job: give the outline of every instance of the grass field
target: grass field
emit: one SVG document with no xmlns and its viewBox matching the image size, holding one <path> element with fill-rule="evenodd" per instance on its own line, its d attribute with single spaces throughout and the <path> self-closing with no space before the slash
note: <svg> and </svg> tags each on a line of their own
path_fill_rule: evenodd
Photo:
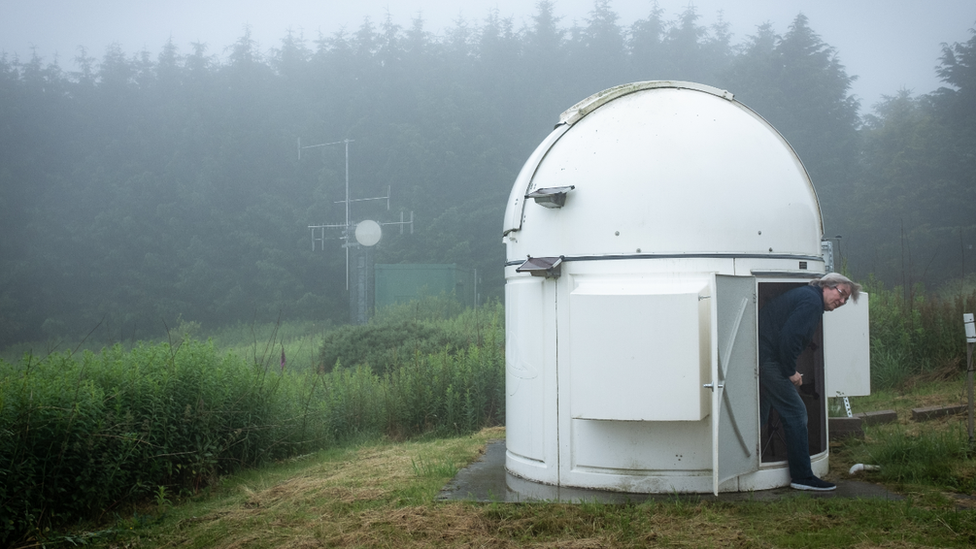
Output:
<svg viewBox="0 0 976 549">
<path fill-rule="evenodd" d="M 581 548 L 612 547 L 971 547 L 976 545 L 976 461 L 968 440 L 965 415 L 923 422 L 911 421 L 911 408 L 965 403 L 965 383 L 957 363 L 946 362 L 852 401 L 855 413 L 893 408 L 899 416 L 897 423 L 865 428 L 866 438 L 832 442 L 829 479 L 842 482 L 854 463 L 878 464 L 882 469 L 856 478 L 883 485 L 904 498 L 898 501 L 819 499 L 799 493 L 778 501 L 713 502 L 684 497 L 639 504 L 595 504 L 438 502 L 435 495 L 460 469 L 479 457 L 488 441 L 504 437 L 504 429 L 494 428 L 456 438 L 377 439 L 375 434 L 333 448 L 216 479 L 215 483 L 195 493 L 189 488 L 175 495 L 160 486 L 149 500 L 117 505 L 97 521 L 54 532 L 38 532 L 44 541 L 25 541 L 20 547 L 64 547 L 149 548 L 168 547 L 285 548 L 342 547 L 558 547 Z M 277 368 L 285 352 L 289 371 L 311 371 L 319 368 L 318 342 L 331 327 L 312 323 L 281 322 L 270 325 L 244 324 L 205 334 L 194 323 L 182 323 L 165 338 L 175 348 L 186 338 L 211 337 L 216 347 L 244 358 L 245 363 Z M 5 350 L 6 356 L 16 357 L 43 347 L 35 346 Z M 60 342 L 59 349 L 99 348 L 93 341 L 69 345 Z"/>
<path fill-rule="evenodd" d="M 886 479 L 880 472 L 857 478 L 880 483 L 905 497 L 902 501 L 819 499 L 798 493 L 777 501 L 713 502 L 684 497 L 639 504 L 597 504 L 437 502 L 436 494 L 458 470 L 479 457 L 489 440 L 505 437 L 503 428 L 492 428 L 467 437 L 399 442 L 368 440 L 222 479 L 216 486 L 177 503 L 164 494 L 121 515 L 108 527 L 89 527 L 60 540 L 66 546 L 79 543 L 100 547 L 154 548 L 161 547 L 211 548 L 416 547 L 542 547 L 546 548 L 651 547 L 852 547 L 861 548 L 970 547 L 976 544 L 976 521 L 970 480 L 976 470 L 969 454 L 953 458 L 951 475 L 937 479 Z M 866 440 L 832 444 L 830 479 L 844 480 L 850 465 L 871 457 L 894 437 L 910 441 L 934 433 L 965 435 L 965 415 L 918 424 L 910 420 L 911 406 L 958 402 L 961 381 L 943 381 L 875 395 L 854 404 L 863 411 L 893 403 L 899 414 L 899 423 L 867 429 Z"/>
</svg>

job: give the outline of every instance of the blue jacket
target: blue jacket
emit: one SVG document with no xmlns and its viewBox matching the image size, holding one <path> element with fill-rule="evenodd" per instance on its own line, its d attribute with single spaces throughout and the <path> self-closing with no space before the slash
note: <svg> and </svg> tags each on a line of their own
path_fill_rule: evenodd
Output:
<svg viewBox="0 0 976 549">
<path fill-rule="evenodd" d="M 822 319 L 824 311 L 823 292 L 820 287 L 807 285 L 787 291 L 763 306 L 759 314 L 759 353 L 760 363 L 776 362 L 785 377 L 791 377 L 796 371 L 796 359 L 810 343 Z"/>
</svg>

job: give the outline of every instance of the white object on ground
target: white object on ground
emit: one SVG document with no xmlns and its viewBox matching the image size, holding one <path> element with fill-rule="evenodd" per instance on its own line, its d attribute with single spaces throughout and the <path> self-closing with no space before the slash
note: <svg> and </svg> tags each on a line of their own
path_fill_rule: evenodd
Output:
<svg viewBox="0 0 976 549">
<path fill-rule="evenodd" d="M 853 475 L 861 471 L 873 471 L 880 470 L 880 466 L 874 465 L 868 465 L 860 463 L 852 466 L 849 472 L 850 475 Z"/>
</svg>

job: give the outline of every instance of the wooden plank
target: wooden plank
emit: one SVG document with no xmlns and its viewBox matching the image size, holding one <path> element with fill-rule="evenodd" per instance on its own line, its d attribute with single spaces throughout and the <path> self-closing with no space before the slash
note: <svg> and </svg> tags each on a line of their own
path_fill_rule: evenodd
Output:
<svg viewBox="0 0 976 549">
<path fill-rule="evenodd" d="M 952 405 L 950 406 L 937 406 L 918 408 L 912 409 L 912 421 L 923 421 L 960 414 L 967 413 L 967 405 Z"/>
<path fill-rule="evenodd" d="M 879 411 L 865 412 L 854 414 L 855 417 L 860 417 L 862 420 L 864 425 L 875 425 L 896 422 L 898 418 L 897 413 L 893 410 L 883 410 Z"/>
<path fill-rule="evenodd" d="M 829 431 L 831 440 L 840 440 L 851 437 L 864 438 L 862 422 L 862 418 L 856 417 L 833 417 L 829 418 Z"/>
</svg>

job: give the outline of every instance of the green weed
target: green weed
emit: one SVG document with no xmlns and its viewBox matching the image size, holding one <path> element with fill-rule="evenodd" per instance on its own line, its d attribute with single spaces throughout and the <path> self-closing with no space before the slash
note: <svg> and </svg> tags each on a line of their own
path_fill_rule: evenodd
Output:
<svg viewBox="0 0 976 549">
<path fill-rule="evenodd" d="M 445 479 L 453 478 L 458 473 L 459 469 L 453 461 L 449 459 L 444 459 L 437 461 L 425 455 L 421 455 L 411 461 L 414 475 L 420 477 L 429 477 Z"/>
</svg>

